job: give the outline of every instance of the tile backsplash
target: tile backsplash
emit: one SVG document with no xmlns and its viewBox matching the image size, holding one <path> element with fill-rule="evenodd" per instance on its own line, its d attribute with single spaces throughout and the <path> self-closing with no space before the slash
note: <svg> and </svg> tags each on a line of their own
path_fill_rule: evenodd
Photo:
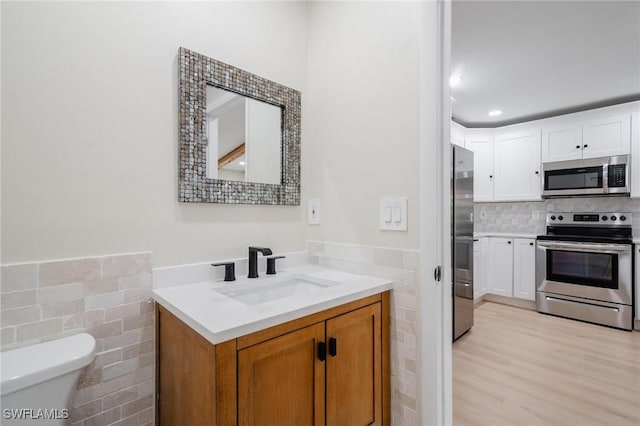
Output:
<svg viewBox="0 0 640 426">
<path fill-rule="evenodd" d="M 633 199 L 625 197 L 578 197 L 574 198 L 566 198 L 548 199 L 538 202 L 488 203 L 475 203 L 474 210 L 474 232 L 486 232 L 536 234 L 545 234 L 545 228 L 546 212 L 553 212 L 577 211 L 592 212 L 598 211 L 605 212 L 632 212 L 634 216 L 634 237 L 640 237 L 640 199 Z"/>
<path fill-rule="evenodd" d="M 417 301 L 419 250 L 404 250 L 318 241 L 306 241 L 310 263 L 317 264 L 348 272 L 383 277 L 394 281 L 394 289 L 391 293 L 391 423 L 395 425 L 419 425 L 417 409 L 417 372 L 416 374 L 418 311 Z"/>
<path fill-rule="evenodd" d="M 0 290 L 1 302 L 0 317 L 2 326 L 0 348 L 4 351 L 83 332 L 91 333 L 97 341 L 96 358 L 82 373 L 78 382 L 71 413 L 71 425 L 76 426 L 123 424 L 136 426 L 154 424 L 155 336 L 153 305 L 150 301 L 152 281 L 150 253 L 140 253 L 36 263 L 5 265 L 1 268 L 2 279 Z"/>
</svg>

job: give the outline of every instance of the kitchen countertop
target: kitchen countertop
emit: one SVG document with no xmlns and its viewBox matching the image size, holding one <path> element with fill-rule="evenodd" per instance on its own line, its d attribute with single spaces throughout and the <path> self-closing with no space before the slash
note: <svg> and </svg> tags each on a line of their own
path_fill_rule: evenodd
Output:
<svg viewBox="0 0 640 426">
<path fill-rule="evenodd" d="M 394 282 L 382 278 L 353 274 L 313 265 L 309 265 L 282 271 L 275 276 L 262 276 L 256 279 L 241 279 L 230 283 L 222 281 L 208 281 L 153 290 L 153 297 L 161 305 L 204 337 L 213 344 L 219 343 L 356 300 L 392 289 Z M 240 291 L 246 285 L 251 285 L 295 278 L 303 275 L 319 280 L 331 281 L 340 283 L 311 292 L 255 305 L 246 305 L 214 290 L 231 290 L 235 287 Z"/>
<path fill-rule="evenodd" d="M 640 244 L 640 238 L 634 238 L 633 241 L 633 243 L 638 244 Z"/>
<path fill-rule="evenodd" d="M 489 237 L 512 238 L 525 238 L 534 239 L 539 235 L 535 234 L 512 233 L 490 232 L 474 232 L 474 238 Z"/>
</svg>

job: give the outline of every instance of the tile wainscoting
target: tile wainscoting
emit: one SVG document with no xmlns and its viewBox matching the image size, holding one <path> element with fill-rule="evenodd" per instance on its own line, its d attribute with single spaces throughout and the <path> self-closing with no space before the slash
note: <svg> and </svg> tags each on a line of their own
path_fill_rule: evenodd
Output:
<svg viewBox="0 0 640 426">
<path fill-rule="evenodd" d="M 391 413 L 393 425 L 419 425 L 417 411 L 417 378 L 416 365 L 417 351 L 416 347 L 418 322 L 417 296 L 419 252 L 415 250 L 403 250 L 316 241 L 307 241 L 307 247 L 310 263 L 321 265 L 352 273 L 372 275 L 394 280 L 395 287 L 391 294 Z"/>
<path fill-rule="evenodd" d="M 566 198 L 548 199 L 538 202 L 486 203 L 475 203 L 474 214 L 475 232 L 519 233 L 524 234 L 545 234 L 546 212 L 565 212 L 574 211 L 593 212 L 597 211 L 608 212 L 614 212 L 618 211 L 634 213 L 635 218 L 634 235 L 640 236 L 640 199 L 633 199 L 625 197 L 579 197 L 575 198 Z"/>
<path fill-rule="evenodd" d="M 2 325 L 0 346 L 2 351 L 8 350 L 83 332 L 91 333 L 97 341 L 96 358 L 81 374 L 74 399 L 70 419 L 73 426 L 108 425 L 127 426 L 152 425 L 154 420 L 155 368 L 155 334 L 153 305 L 150 301 L 152 281 L 150 252 L 67 260 L 7 265 L 2 266 L 0 294 L 2 299 L 0 315 Z"/>
</svg>

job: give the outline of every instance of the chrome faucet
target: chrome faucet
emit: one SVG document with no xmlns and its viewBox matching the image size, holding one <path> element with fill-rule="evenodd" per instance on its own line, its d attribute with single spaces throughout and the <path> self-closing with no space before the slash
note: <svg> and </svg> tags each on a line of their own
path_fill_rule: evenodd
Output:
<svg viewBox="0 0 640 426">
<path fill-rule="evenodd" d="M 249 269 L 248 278 L 258 278 L 257 257 L 259 252 L 266 256 L 272 254 L 271 248 L 261 247 L 249 247 Z"/>
</svg>

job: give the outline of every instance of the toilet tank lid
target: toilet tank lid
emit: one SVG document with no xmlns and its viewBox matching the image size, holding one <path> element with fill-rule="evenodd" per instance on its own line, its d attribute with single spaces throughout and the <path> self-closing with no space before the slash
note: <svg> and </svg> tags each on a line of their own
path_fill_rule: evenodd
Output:
<svg viewBox="0 0 640 426">
<path fill-rule="evenodd" d="M 67 337 L 0 353 L 0 368 L 1 372 L 0 393 L 3 396 L 42 382 L 52 379 L 82 368 L 90 364 L 95 357 L 96 342 L 93 336 L 86 333 L 82 333 Z"/>
</svg>

